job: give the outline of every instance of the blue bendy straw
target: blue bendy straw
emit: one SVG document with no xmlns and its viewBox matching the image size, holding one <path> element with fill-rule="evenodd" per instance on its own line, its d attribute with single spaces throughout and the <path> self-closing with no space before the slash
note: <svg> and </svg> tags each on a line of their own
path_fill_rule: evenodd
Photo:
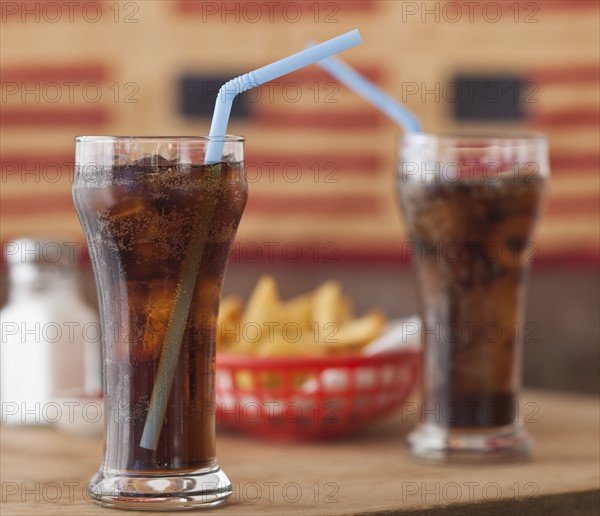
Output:
<svg viewBox="0 0 600 516">
<path fill-rule="evenodd" d="M 209 135 L 210 139 L 206 153 L 205 164 L 215 163 L 221 160 L 227 126 L 233 101 L 235 96 L 247 90 L 280 77 L 317 62 L 360 44 L 362 40 L 358 30 L 354 30 L 324 42 L 313 46 L 295 54 L 233 79 L 224 84 L 220 89 L 217 97 Z"/>
<path fill-rule="evenodd" d="M 406 133 L 420 132 L 421 128 L 420 123 L 414 114 L 401 105 L 398 101 L 386 93 L 369 81 L 355 70 L 340 60 L 332 57 L 320 61 L 316 64 L 329 73 L 347 87 L 381 110 L 385 114 L 396 122 L 403 128 Z"/>
<path fill-rule="evenodd" d="M 160 436 L 176 371 L 189 312 L 192 304 L 194 289 L 201 266 L 203 253 L 203 244 L 207 237 L 216 204 L 216 197 L 214 195 L 202 203 L 198 216 L 198 226 L 192 234 L 187 253 L 182 264 L 181 277 L 177 287 L 165 334 L 157 371 L 139 447 L 151 450 L 157 449 Z M 229 81 L 222 86 L 218 93 L 210 131 L 210 138 L 205 157 L 205 165 L 221 161 L 228 121 L 233 100 L 237 94 L 302 68 L 361 43 L 361 38 L 357 29 L 342 35 Z M 211 192 L 218 188 L 220 173 L 220 167 L 213 167 L 204 176 L 207 182 L 214 182 Z"/>
</svg>

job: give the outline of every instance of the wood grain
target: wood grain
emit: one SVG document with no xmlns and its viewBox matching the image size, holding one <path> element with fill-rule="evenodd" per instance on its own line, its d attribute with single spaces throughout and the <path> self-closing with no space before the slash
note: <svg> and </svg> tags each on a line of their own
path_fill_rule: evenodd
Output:
<svg viewBox="0 0 600 516">
<path fill-rule="evenodd" d="M 597 514 L 600 507 L 599 438 L 599 404 L 597 398 L 535 392 L 527 392 L 522 401 L 522 415 L 537 444 L 533 458 L 529 463 L 479 466 L 427 465 L 415 462 L 408 456 L 404 441 L 417 416 L 405 417 L 401 411 L 390 419 L 350 438 L 329 443 L 291 444 L 260 441 L 231 433 L 219 434 L 218 452 L 222 466 L 234 482 L 235 492 L 230 503 L 217 511 L 219 515 L 258 515 L 273 514 L 304 515 L 389 514 L 416 515 L 522 515 Z M 102 441 L 69 436 L 49 428 L 17 428 L 3 426 L 1 434 L 2 516 L 91 516 L 111 513 L 84 500 L 85 485 L 100 462 Z"/>
</svg>

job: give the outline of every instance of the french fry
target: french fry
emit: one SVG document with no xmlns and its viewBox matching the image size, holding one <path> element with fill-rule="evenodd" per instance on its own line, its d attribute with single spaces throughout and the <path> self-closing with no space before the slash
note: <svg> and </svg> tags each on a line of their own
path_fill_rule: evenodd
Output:
<svg viewBox="0 0 600 516">
<path fill-rule="evenodd" d="M 312 339 L 312 335 L 301 336 L 299 340 L 295 342 L 296 336 L 293 337 L 294 341 L 291 340 L 278 331 L 274 336 L 275 337 L 263 343 L 257 350 L 257 355 L 263 357 L 288 356 L 317 356 L 326 354 L 327 350 L 319 343 L 315 343 Z"/>
<path fill-rule="evenodd" d="M 227 347 L 226 352 L 237 355 L 255 355 L 257 347 L 257 342 L 249 341 L 242 338 L 242 334 L 236 337 L 236 340 Z"/>
<path fill-rule="evenodd" d="M 265 323 L 272 323 L 280 321 L 281 311 L 281 303 L 276 283 L 273 277 L 264 274 L 259 280 L 248 300 L 243 316 L 243 324 L 257 324 L 262 326 Z"/>
<path fill-rule="evenodd" d="M 234 343 L 229 346 L 227 351 L 236 354 L 250 355 L 255 354 L 258 347 L 263 339 L 268 336 L 271 325 L 278 324 L 281 316 L 281 303 L 276 282 L 270 275 L 265 275 L 260 278 L 251 294 L 241 317 L 240 329 Z M 248 334 L 252 334 L 252 339 L 248 339 Z"/>
<path fill-rule="evenodd" d="M 362 317 L 349 321 L 341 325 L 338 331 L 334 334 L 324 344 L 331 350 L 348 349 L 348 350 L 360 348 L 371 342 L 381 334 L 386 322 L 385 318 L 381 312 L 373 311 Z"/>
<path fill-rule="evenodd" d="M 297 296 L 285 302 L 282 306 L 280 323 L 282 327 L 290 323 L 299 325 L 304 332 L 304 330 L 308 331 L 312 323 L 313 295 L 309 293 Z"/>
<path fill-rule="evenodd" d="M 216 342 L 218 351 L 226 350 L 238 340 L 240 331 L 239 328 L 243 310 L 243 302 L 241 298 L 237 296 L 230 296 L 222 299 L 220 305 L 218 320 Z"/>
<path fill-rule="evenodd" d="M 345 296 L 341 299 L 338 311 L 338 321 L 342 324 L 351 320 L 354 318 L 353 304 L 350 298 Z"/>
<path fill-rule="evenodd" d="M 339 283 L 334 281 L 328 281 L 317 288 L 313 295 L 313 303 L 312 316 L 313 322 L 318 329 L 319 334 L 326 331 L 333 325 L 340 325 L 340 306 L 342 302 L 342 298 L 341 287 Z"/>
<path fill-rule="evenodd" d="M 328 350 L 319 343 L 315 343 L 312 339 L 312 332 L 308 335 L 291 336 L 292 340 L 281 332 L 276 332 L 273 339 L 262 344 L 258 350 L 258 356 L 263 357 L 296 356 L 321 356 L 326 354 Z M 275 373 L 263 373 L 260 377 L 261 384 L 264 388 L 275 389 L 282 387 L 282 378 L 281 374 Z M 300 385 L 310 378 L 312 374 L 308 372 L 299 372 L 293 375 L 292 384 L 295 388 Z M 297 342 L 296 337 L 300 337 Z"/>
<path fill-rule="evenodd" d="M 243 300 L 238 296 L 229 296 L 225 297 L 221 300 L 219 312 L 219 322 L 225 322 L 238 321 L 241 319 L 243 311 Z"/>
</svg>

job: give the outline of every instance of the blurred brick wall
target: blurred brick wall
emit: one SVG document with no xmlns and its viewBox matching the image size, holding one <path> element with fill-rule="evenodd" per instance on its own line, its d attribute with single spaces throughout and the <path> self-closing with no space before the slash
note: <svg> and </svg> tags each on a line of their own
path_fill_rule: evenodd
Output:
<svg viewBox="0 0 600 516">
<path fill-rule="evenodd" d="M 541 130 L 550 136 L 553 177 L 548 208 L 537 237 L 541 257 L 550 260 L 594 260 L 598 258 L 599 76 L 598 1 L 474 2 L 368 0 L 272 2 L 228 1 L 43 1 L 2 1 L 1 30 L 2 101 L 0 147 L 2 163 L 2 241 L 18 235 L 63 235 L 78 241 L 82 237 L 70 197 L 74 135 L 83 134 L 191 135 L 208 133 L 209 117 L 183 115 L 180 81 L 185 77 L 225 77 L 237 75 L 299 50 L 310 40 L 321 41 L 358 26 L 365 42 L 342 57 L 408 105 L 431 131 L 479 127 Z M 396 207 L 393 186 L 397 137 L 401 131 L 375 110 L 312 66 L 252 93 L 235 110 L 228 132 L 246 135 L 252 196 L 239 232 L 238 250 L 254 260 L 249 244 L 266 242 L 293 243 L 307 256 L 381 260 L 396 259 L 406 235 Z M 457 120 L 452 84 L 460 74 L 518 77 L 522 84 L 516 101 L 522 117 L 478 124 Z M 210 96 L 219 86 L 209 81 L 198 96 Z"/>
</svg>

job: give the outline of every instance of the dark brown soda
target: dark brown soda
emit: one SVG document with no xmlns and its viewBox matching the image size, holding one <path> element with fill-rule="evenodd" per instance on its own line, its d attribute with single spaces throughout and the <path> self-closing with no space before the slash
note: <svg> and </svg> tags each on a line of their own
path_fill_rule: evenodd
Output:
<svg viewBox="0 0 600 516">
<path fill-rule="evenodd" d="M 545 186 L 545 179 L 537 174 L 517 175 L 507 172 L 493 181 L 480 178 L 470 180 L 429 182 L 402 185 L 402 206 L 410 228 L 414 251 L 413 259 L 421 286 L 421 315 L 424 322 L 424 336 L 425 419 L 430 422 L 456 428 L 495 427 L 512 424 L 517 416 L 517 394 L 519 386 L 519 348 L 524 329 L 521 310 L 529 264 L 535 256 L 536 248 L 531 241 Z"/>
<path fill-rule="evenodd" d="M 221 163 L 207 166 L 178 164 L 156 155 L 136 162 L 97 171 L 89 175 L 81 174 L 74 186 L 74 198 L 78 213 L 86 232 L 95 270 L 103 319 L 106 436 L 104 470 L 125 473 L 182 473 L 211 467 L 215 462 L 214 382 L 215 364 L 215 327 L 223 278 L 230 249 L 247 199 L 247 186 L 242 163 Z M 139 446 L 170 314 L 192 233 L 208 225 L 208 236 L 203 245 L 201 266 L 196 282 L 179 358 L 157 449 L 149 450 Z M 203 210 L 203 203 L 209 203 L 211 209 Z"/>
</svg>

